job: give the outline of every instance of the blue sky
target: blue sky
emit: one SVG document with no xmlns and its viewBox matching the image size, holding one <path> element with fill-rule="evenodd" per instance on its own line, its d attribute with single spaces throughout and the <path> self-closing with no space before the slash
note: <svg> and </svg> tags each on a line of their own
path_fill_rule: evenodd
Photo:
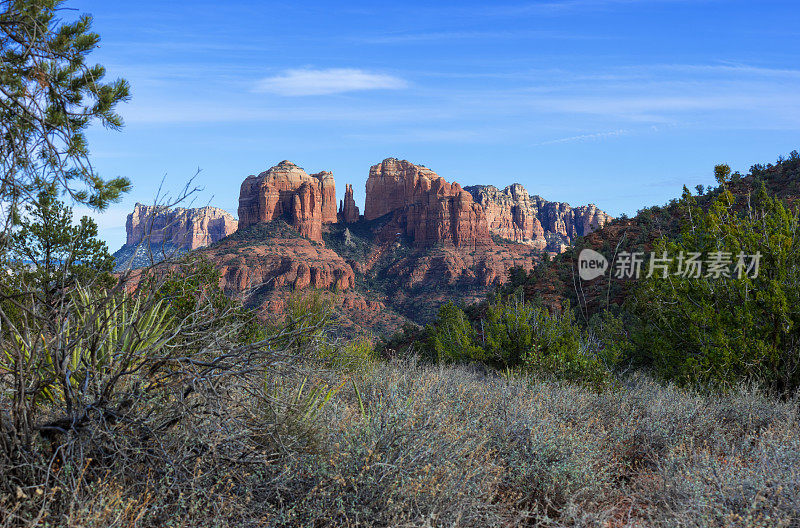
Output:
<svg viewBox="0 0 800 528">
<path fill-rule="evenodd" d="M 800 10 L 795 1 L 683 0 L 561 0 L 517 2 L 438 1 L 370 2 L 140 1 L 71 0 L 67 6 L 94 15 L 94 28 L 103 39 L 93 59 L 131 82 L 133 99 L 119 109 L 127 124 L 121 133 L 94 128 L 89 137 L 95 166 L 105 176 L 128 176 L 134 183 L 133 191 L 97 220 L 112 251 L 124 242 L 124 218 L 136 201 L 151 202 L 163 178 L 167 190 L 177 190 L 200 168 L 196 183 L 205 188 L 193 204 L 213 204 L 236 214 L 240 181 L 287 158 L 311 172 L 332 170 L 340 197 L 346 183 L 352 183 L 361 209 L 369 166 L 391 156 L 423 164 L 461 185 L 522 183 L 533 194 L 576 205 L 592 202 L 616 216 L 679 196 L 682 184 L 711 183 L 713 165 L 724 161 L 743 173 L 754 163 L 770 162 L 800 146 Z"/>
</svg>

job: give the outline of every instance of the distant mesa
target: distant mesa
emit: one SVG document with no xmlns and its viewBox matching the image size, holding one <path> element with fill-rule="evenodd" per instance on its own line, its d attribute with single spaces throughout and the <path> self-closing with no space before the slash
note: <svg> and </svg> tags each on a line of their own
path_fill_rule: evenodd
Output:
<svg viewBox="0 0 800 528">
<path fill-rule="evenodd" d="M 117 268 L 147 266 L 151 261 L 151 256 L 156 260 L 160 259 L 159 255 L 186 252 L 210 245 L 236 232 L 238 228 L 238 222 L 229 213 L 216 207 L 186 208 L 169 208 L 161 206 L 149 206 L 136 202 L 133 212 L 126 217 L 126 244 L 114 254 Z"/>
<path fill-rule="evenodd" d="M 136 246 L 146 239 L 151 244 L 167 244 L 180 249 L 192 250 L 209 245 L 235 232 L 239 224 L 227 211 L 214 207 L 207 207 L 186 209 L 182 208 L 171 209 L 157 206 L 148 206 L 137 202 L 132 213 L 127 216 L 126 227 L 127 237 L 126 246 Z"/>
<path fill-rule="evenodd" d="M 579 237 L 586 235 L 600 228 L 614 218 L 591 204 L 574 208 L 565 203 L 548 201 L 537 195 L 531 196 L 522 185 L 515 183 L 501 190 L 491 185 L 478 185 L 465 188 L 485 211 L 490 231 L 498 236 L 512 241 L 529 245 L 543 251 L 554 253 L 561 253 Z"/>
</svg>

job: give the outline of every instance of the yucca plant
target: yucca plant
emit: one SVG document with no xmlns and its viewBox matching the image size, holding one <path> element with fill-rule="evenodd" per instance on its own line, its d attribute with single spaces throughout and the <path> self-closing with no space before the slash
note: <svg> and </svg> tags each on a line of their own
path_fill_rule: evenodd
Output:
<svg viewBox="0 0 800 528">
<path fill-rule="evenodd" d="M 135 297 L 122 293 L 94 292 L 78 286 L 68 296 L 61 309 L 48 311 L 49 317 L 26 317 L 10 329 L 0 357 L 0 374 L 12 379 L 14 406 L 18 414 L 24 414 L 28 429 L 33 426 L 34 417 L 44 406 L 63 415 L 52 426 L 61 429 L 78 427 L 88 419 L 89 410 L 98 410 L 106 417 L 121 410 L 122 401 L 133 397 L 144 378 L 143 367 L 161 353 L 175 335 L 169 331 L 172 323 L 167 307 L 162 301 L 153 301 L 141 296 Z"/>
</svg>

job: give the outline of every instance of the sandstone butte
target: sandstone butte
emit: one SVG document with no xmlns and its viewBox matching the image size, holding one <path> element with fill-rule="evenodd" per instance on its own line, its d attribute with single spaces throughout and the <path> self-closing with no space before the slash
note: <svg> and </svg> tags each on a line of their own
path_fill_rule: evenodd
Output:
<svg viewBox="0 0 800 528">
<path fill-rule="evenodd" d="M 373 220 L 393 212 L 396 226 L 413 240 L 415 246 L 422 247 L 445 243 L 458 247 L 491 246 L 492 242 L 484 209 L 474 202 L 472 195 L 455 183 L 449 183 L 430 169 L 406 161 L 391 158 L 371 167 L 366 187 L 365 219 Z"/>
<path fill-rule="evenodd" d="M 136 246 L 149 237 L 150 244 L 157 245 L 167 244 L 181 249 L 192 250 L 209 245 L 228 236 L 237 230 L 239 224 L 230 214 L 219 208 L 207 207 L 187 209 L 181 208 L 168 209 L 163 207 L 143 205 L 137 202 L 132 213 L 128 215 L 126 220 L 127 246 Z"/>
<path fill-rule="evenodd" d="M 240 228 L 262 223 L 266 223 L 282 218 L 299 231 L 301 235 L 318 242 L 322 241 L 322 224 L 337 223 L 335 183 L 331 172 L 322 172 L 310 175 L 294 164 L 286 160 L 260 174 L 248 176 L 241 185 L 238 211 Z"/>
</svg>

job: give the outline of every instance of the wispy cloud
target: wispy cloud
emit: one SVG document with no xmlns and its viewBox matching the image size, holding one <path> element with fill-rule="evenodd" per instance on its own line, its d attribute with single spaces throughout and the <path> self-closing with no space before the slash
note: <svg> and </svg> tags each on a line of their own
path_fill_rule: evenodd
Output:
<svg viewBox="0 0 800 528">
<path fill-rule="evenodd" d="M 567 143 L 591 141 L 595 141 L 628 135 L 632 132 L 628 130 L 622 129 L 618 130 L 607 132 L 578 135 L 551 140 L 539 143 L 540 146 Z"/>
<path fill-rule="evenodd" d="M 738 63 L 725 63 L 721 64 L 693 65 L 674 64 L 653 65 L 652 68 L 657 69 L 678 71 L 688 73 L 733 74 L 738 74 L 756 77 L 777 77 L 800 78 L 800 70 L 785 68 L 773 68 L 761 67 Z"/>
<path fill-rule="evenodd" d="M 663 3 L 684 3 L 710 1 L 714 0 L 550 0 L 548 1 L 537 1 L 520 4 L 495 5 L 486 10 L 487 14 L 505 16 L 543 14 L 566 14 L 576 10 L 595 9 L 605 9 L 617 6 Z"/>
<path fill-rule="evenodd" d="M 743 128 L 758 126 L 776 130 L 797 129 L 800 104 L 797 95 L 800 70 L 728 62 L 705 64 L 644 64 L 602 69 L 556 68 L 462 72 L 406 70 L 396 75 L 360 69 L 292 69 L 260 81 L 254 91 L 253 71 L 232 72 L 211 89 L 180 99 L 168 98 L 151 87 L 121 109 L 128 124 L 176 124 L 254 122 L 314 122 L 347 127 L 359 122 L 359 133 L 368 134 L 360 123 L 393 125 L 393 132 L 415 140 L 476 141 L 476 137 L 487 137 L 486 129 L 509 129 L 509 123 L 542 124 L 569 121 L 575 128 L 563 132 L 563 142 L 592 140 L 585 131 L 613 131 L 657 124 L 703 127 Z M 263 98 L 258 91 L 290 96 L 335 94 L 363 90 L 398 90 L 410 85 L 404 78 L 415 78 L 414 90 L 402 90 L 391 97 L 349 98 Z M 223 104 L 211 102 L 222 92 L 236 94 Z M 186 82 L 194 80 L 181 78 L 169 82 Z M 449 82 L 450 77 L 460 79 L 457 83 Z M 534 141 L 549 139 L 540 135 Z M 423 123 L 426 133 L 419 132 Z"/>
<path fill-rule="evenodd" d="M 379 104 L 372 106 L 366 106 L 351 104 L 334 106 L 330 104 L 300 105 L 287 105 L 283 108 L 269 108 L 259 107 L 258 102 L 244 99 L 242 103 L 215 107 L 209 100 L 202 98 L 188 101 L 160 100 L 143 101 L 136 105 L 132 104 L 122 111 L 126 123 L 154 125 L 175 124 L 271 122 L 294 123 L 399 123 L 417 123 L 456 118 L 460 113 L 456 109 L 440 107 L 435 109 L 425 105 L 391 105 Z"/>
<path fill-rule="evenodd" d="M 405 80 L 391 75 L 350 68 L 335 68 L 331 69 L 290 69 L 279 75 L 259 80 L 254 91 L 272 93 L 285 96 L 302 96 L 325 95 L 356 91 L 389 89 L 394 90 L 406 88 L 409 84 Z"/>
<path fill-rule="evenodd" d="M 476 31 L 423 31 L 399 33 L 390 33 L 372 36 L 360 37 L 356 40 L 363 42 L 379 44 L 396 44 L 422 42 L 466 40 L 481 40 L 536 39 L 559 40 L 579 40 L 616 38 L 593 35 L 585 35 L 554 31 Z"/>
</svg>

